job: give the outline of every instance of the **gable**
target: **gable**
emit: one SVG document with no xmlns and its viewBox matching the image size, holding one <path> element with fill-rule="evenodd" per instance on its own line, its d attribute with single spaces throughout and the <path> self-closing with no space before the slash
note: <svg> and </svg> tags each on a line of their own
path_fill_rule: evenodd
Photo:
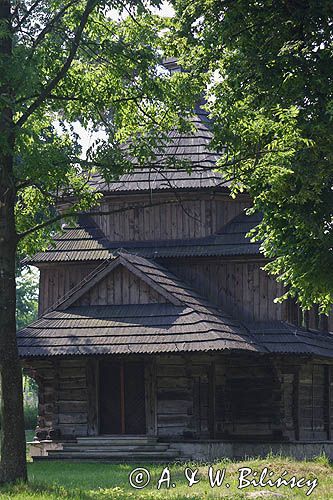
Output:
<svg viewBox="0 0 333 500">
<path fill-rule="evenodd" d="M 145 282 L 122 265 L 119 265 L 103 278 L 88 290 L 72 304 L 73 306 L 88 305 L 92 306 L 99 305 L 114 305 L 164 303 L 168 302 L 165 298 Z"/>
</svg>

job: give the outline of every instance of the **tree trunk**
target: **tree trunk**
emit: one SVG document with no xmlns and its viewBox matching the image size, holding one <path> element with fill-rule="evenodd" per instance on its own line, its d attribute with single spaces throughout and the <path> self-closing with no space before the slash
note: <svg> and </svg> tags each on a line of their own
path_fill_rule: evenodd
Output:
<svg viewBox="0 0 333 500">
<path fill-rule="evenodd" d="M 2 104 L 0 120 L 0 136 L 1 140 L 0 151 L 0 376 L 1 398 L 1 458 L 0 483 L 27 480 L 26 465 L 23 404 L 21 363 L 18 354 L 16 335 L 16 293 L 15 272 L 17 240 L 14 211 L 16 196 L 15 179 L 13 169 L 14 147 L 15 142 L 13 120 L 13 114 L 10 106 Z M 10 0 L 0 0 L 0 20 L 8 30 L 8 34 L 0 36 L 0 56 L 5 64 L 10 64 L 12 49 Z M 13 97 L 10 82 L 6 80 L 6 75 L 2 75 L 1 94 L 9 100 Z"/>
<path fill-rule="evenodd" d="M 14 213 L 15 197 L 12 168 L 13 159 L 11 154 L 2 155 L 0 154 L 0 372 L 1 394 L 1 461 L 0 482 L 11 482 L 19 479 L 26 480 L 26 468 L 25 445 L 21 365 L 18 353 L 16 335 L 16 293 L 15 272 L 17 241 Z"/>
<path fill-rule="evenodd" d="M 0 482 L 12 482 L 18 480 L 26 480 L 26 459 L 24 425 L 21 364 L 18 355 L 16 336 L 15 311 L 16 300 L 15 273 L 15 233 L 12 241 L 3 241 L 3 223 L 4 211 L 2 206 L 0 210 L 1 216 L 0 245 L 0 364 L 1 400 L 1 459 Z"/>
</svg>

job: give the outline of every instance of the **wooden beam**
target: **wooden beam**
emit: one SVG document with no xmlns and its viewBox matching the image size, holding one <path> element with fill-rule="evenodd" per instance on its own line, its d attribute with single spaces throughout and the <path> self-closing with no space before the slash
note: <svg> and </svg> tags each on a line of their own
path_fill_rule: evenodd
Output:
<svg viewBox="0 0 333 500">
<path fill-rule="evenodd" d="M 327 401 L 326 400 L 327 408 L 327 438 L 330 442 L 332 439 L 332 425 L 331 421 L 332 417 L 332 409 L 331 407 L 332 403 L 331 398 L 332 400 L 331 382 L 332 378 L 332 367 L 328 365 L 325 370 L 325 375 L 327 391 L 326 395 Z"/>
<path fill-rule="evenodd" d="M 294 388 L 293 409 L 294 420 L 295 434 L 295 440 L 298 441 L 300 440 L 300 386 L 300 369 L 298 366 L 294 374 Z"/>
<path fill-rule="evenodd" d="M 157 406 L 156 402 L 157 392 L 156 360 L 155 358 L 147 357 L 144 363 L 145 383 L 145 398 L 146 420 L 146 430 L 148 435 L 155 436 L 157 432 Z"/>
<path fill-rule="evenodd" d="M 121 421 L 121 434 L 125 434 L 126 430 L 125 415 L 125 379 L 124 366 L 124 362 L 121 362 L 120 367 L 120 401 Z"/>
<path fill-rule="evenodd" d="M 208 413 L 208 419 L 210 439 L 214 439 L 216 436 L 216 397 L 215 399 L 216 393 L 216 370 L 215 363 L 213 360 L 209 367 L 209 375 L 208 379 L 209 387 Z"/>
<path fill-rule="evenodd" d="M 87 392 L 88 404 L 87 427 L 87 434 L 90 436 L 95 436 L 99 434 L 99 364 L 98 360 L 94 359 L 88 359 L 86 366 L 86 376 Z"/>
</svg>

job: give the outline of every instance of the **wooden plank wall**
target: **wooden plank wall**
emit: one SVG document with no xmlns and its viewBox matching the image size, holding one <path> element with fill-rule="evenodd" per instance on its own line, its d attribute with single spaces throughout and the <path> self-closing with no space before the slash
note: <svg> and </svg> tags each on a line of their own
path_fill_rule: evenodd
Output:
<svg viewBox="0 0 333 500">
<path fill-rule="evenodd" d="M 160 437 L 194 437 L 197 431 L 196 424 L 193 414 L 193 380 L 188 366 L 185 365 L 184 359 L 180 356 L 164 356 L 157 359 L 156 367 L 157 379 L 157 435 Z"/>
<path fill-rule="evenodd" d="M 303 312 L 299 306 L 294 299 L 288 299 L 286 303 L 287 317 L 287 321 L 299 326 L 303 326 L 311 330 L 318 331 L 333 332 L 333 308 L 329 314 L 330 315 L 320 314 L 319 312 L 319 308 L 316 306 L 307 311 Z"/>
<path fill-rule="evenodd" d="M 302 366 L 299 379 L 300 386 L 299 390 L 300 404 L 300 440 L 325 440 L 329 437 L 327 435 L 329 423 L 329 413 L 327 410 L 329 403 L 328 396 L 326 372 L 327 368 L 325 365 L 310 364 L 312 365 Z"/>
<path fill-rule="evenodd" d="M 218 258 L 194 259 L 186 259 L 160 259 L 161 264 L 167 268 L 217 305 L 223 308 L 231 314 L 246 320 L 285 320 L 295 324 L 303 324 L 299 308 L 289 300 L 281 304 L 275 304 L 273 299 L 283 294 L 283 286 L 267 275 L 261 268 L 265 263 L 245 260 L 233 261 L 229 259 Z M 165 302 L 163 298 L 153 291 L 142 281 L 125 271 L 115 270 L 115 274 L 106 279 L 89 294 L 93 303 L 100 304 Z M 97 264 L 65 264 L 40 268 L 39 316 L 69 290 L 95 269 Z M 308 328 L 315 330 L 326 330 L 333 331 L 333 315 L 319 317 L 315 310 L 311 310 L 308 315 Z M 91 302 L 85 298 L 87 304 Z"/>
<path fill-rule="evenodd" d="M 333 365 L 314 360 L 298 359 L 296 364 L 292 358 L 269 358 L 265 356 L 211 354 L 197 354 L 188 355 L 162 355 L 146 358 L 146 399 L 147 433 L 171 440 L 202 439 L 214 438 L 223 440 L 246 439 L 310 440 L 314 441 L 332 439 L 333 421 Z M 69 438 L 76 436 L 96 435 L 98 431 L 98 359 L 34 360 L 30 366 L 39 385 L 39 401 L 38 434 L 40 438 L 52 437 Z"/>
<path fill-rule="evenodd" d="M 279 410 L 279 399 L 275 396 L 279 388 L 271 368 L 263 359 L 258 357 L 254 358 L 243 356 L 208 355 L 202 354 L 182 358 L 176 355 L 158 357 L 157 366 L 157 417 L 158 435 L 165 438 L 204 439 L 212 437 L 229 439 L 254 436 L 271 436 L 280 429 Z M 212 382 L 209 378 L 209 373 L 213 365 L 215 369 L 214 392 L 214 401 L 210 400 L 209 391 Z M 212 404 L 215 410 L 214 415 L 210 416 Z"/>
<path fill-rule="evenodd" d="M 166 303 L 166 299 L 145 283 L 145 282 L 134 275 L 125 268 L 121 266 L 115 269 L 102 280 L 94 286 L 77 301 L 74 305 L 97 305 L 130 304 Z"/>
<path fill-rule="evenodd" d="M 125 199 L 114 198 L 110 201 L 106 201 L 101 205 L 101 209 L 109 212 L 113 210 L 120 210 L 138 205 L 125 211 L 107 215 L 102 215 L 93 216 L 96 222 L 111 241 L 128 241 L 161 240 L 202 237 L 212 234 L 221 229 L 226 224 L 250 205 L 248 197 L 242 196 L 235 201 L 226 195 L 216 194 L 212 196 L 204 195 L 180 195 L 176 199 L 174 195 L 154 194 L 152 199 L 148 197 L 129 196 Z M 143 207 L 150 203 L 154 204 L 161 203 L 161 205 L 144 208 Z"/>
<path fill-rule="evenodd" d="M 297 409 L 295 403 L 297 396 L 298 391 L 295 385 L 297 382 L 295 374 L 295 371 L 291 371 L 282 373 L 281 377 L 282 393 L 281 408 L 282 430 L 283 436 L 289 440 L 296 440 L 296 435 L 295 428 L 297 424 L 298 414 L 296 413 Z"/>
<path fill-rule="evenodd" d="M 273 369 L 267 358 L 233 356 L 228 359 L 225 369 L 224 379 L 225 385 L 224 391 L 225 399 L 225 414 L 222 423 L 222 436 L 233 438 L 255 438 L 272 437 L 281 429 L 279 396 L 281 388 Z"/>
<path fill-rule="evenodd" d="M 163 261 L 164 265 L 178 276 L 182 278 L 200 293 L 231 314 L 247 320 L 275 320 L 286 319 L 286 304 L 274 304 L 274 299 L 282 294 L 282 286 L 269 276 L 261 269 L 263 262 L 236 261 L 217 259 L 206 259 L 204 263 L 198 259 L 183 259 Z"/>
<path fill-rule="evenodd" d="M 50 307 L 68 291 L 81 281 L 97 267 L 99 263 L 90 265 L 90 264 L 85 263 L 83 264 L 73 264 L 51 265 L 48 267 L 41 267 L 40 270 L 39 295 L 39 315 L 43 314 L 44 311 Z"/>
</svg>

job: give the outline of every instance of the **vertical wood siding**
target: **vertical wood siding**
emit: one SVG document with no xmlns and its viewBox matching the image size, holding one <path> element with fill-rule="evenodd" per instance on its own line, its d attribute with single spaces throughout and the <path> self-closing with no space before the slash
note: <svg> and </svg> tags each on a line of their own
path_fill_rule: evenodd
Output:
<svg viewBox="0 0 333 500">
<path fill-rule="evenodd" d="M 269 277 L 261 268 L 263 264 L 259 262 L 235 262 L 217 259 L 186 259 L 160 260 L 161 264 L 178 276 L 211 301 L 232 315 L 248 320 L 288 320 L 287 303 L 275 304 L 274 299 L 283 293 L 282 286 Z M 155 302 L 162 303 L 166 300 L 153 290 L 141 280 L 123 268 L 118 268 L 94 287 L 78 301 L 76 305 L 136 304 L 142 304 Z M 93 267 L 79 264 L 72 266 L 42 268 L 40 276 L 40 290 L 39 313 L 40 315 L 92 271 Z"/>
<path fill-rule="evenodd" d="M 274 299 L 283 293 L 282 286 L 270 277 L 261 268 L 264 263 L 256 262 L 233 262 L 216 258 L 207 260 L 203 263 L 196 259 L 171 260 L 162 262 L 174 273 L 185 280 L 195 289 L 215 304 L 236 317 L 240 317 L 246 320 L 275 320 L 286 319 L 286 304 L 274 304 Z"/>
<path fill-rule="evenodd" d="M 118 267 L 102 280 L 94 286 L 77 301 L 74 305 L 101 305 L 124 304 L 137 304 L 160 303 L 165 303 L 166 299 L 149 286 L 142 280 L 136 277 L 125 268 L 121 266 Z"/>
<path fill-rule="evenodd" d="M 49 308 L 58 300 L 62 297 L 72 288 L 79 283 L 99 265 L 97 264 L 91 265 L 87 264 L 81 265 L 77 264 L 73 265 L 64 264 L 62 265 L 51 265 L 48 267 L 41 267 L 40 272 L 39 301 L 39 315 L 42 315 L 45 310 Z"/>
<path fill-rule="evenodd" d="M 194 238 L 210 235 L 216 232 L 250 205 L 248 199 L 233 200 L 226 196 L 207 197 L 199 196 L 186 196 L 181 200 L 160 195 L 162 196 L 151 201 L 155 204 L 161 202 L 161 205 L 142 208 L 151 202 L 149 198 L 135 199 L 131 201 L 112 201 L 103 203 L 101 209 L 109 212 L 134 207 L 122 212 L 106 215 L 99 215 L 93 216 L 96 222 L 108 238 L 112 241 L 129 241 L 162 240 Z"/>
</svg>

